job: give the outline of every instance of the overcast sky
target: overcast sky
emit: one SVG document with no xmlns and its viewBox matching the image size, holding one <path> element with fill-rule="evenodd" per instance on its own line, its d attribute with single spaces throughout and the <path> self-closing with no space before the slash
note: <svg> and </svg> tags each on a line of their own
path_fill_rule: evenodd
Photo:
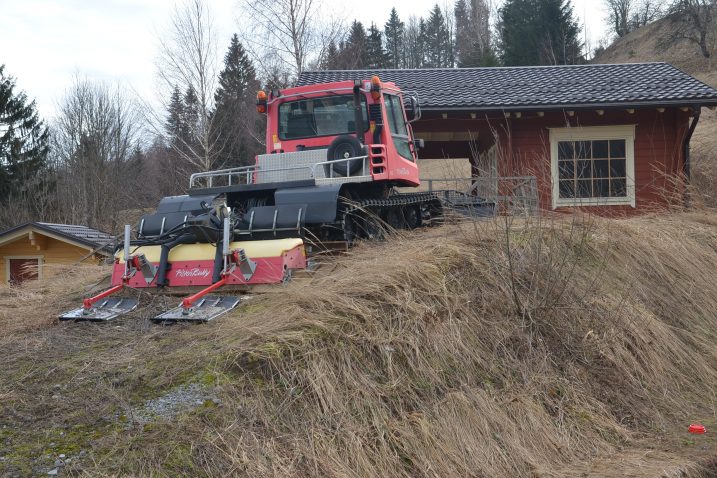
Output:
<svg viewBox="0 0 717 478">
<path fill-rule="evenodd" d="M 177 2 L 173 0 L 0 0 L 0 64 L 6 64 L 5 72 L 17 78 L 17 86 L 36 100 L 41 114 L 48 119 L 55 113 L 56 106 L 75 75 L 121 83 L 133 89 L 146 98 L 151 98 L 157 90 L 155 61 L 158 53 L 158 38 L 167 28 L 168 18 Z M 323 2 L 348 21 L 356 18 L 368 26 L 372 21 L 381 27 L 388 17 L 391 7 L 395 6 L 401 18 L 405 20 L 409 15 L 426 16 L 437 0 L 327 0 Z M 207 0 L 215 20 L 222 57 L 231 35 L 237 30 L 238 0 Z M 586 23 L 588 37 L 593 45 L 605 34 L 604 18 L 606 14 L 600 0 L 573 0 L 576 14 Z M 439 5 L 444 5 L 447 0 L 438 0 Z"/>
</svg>

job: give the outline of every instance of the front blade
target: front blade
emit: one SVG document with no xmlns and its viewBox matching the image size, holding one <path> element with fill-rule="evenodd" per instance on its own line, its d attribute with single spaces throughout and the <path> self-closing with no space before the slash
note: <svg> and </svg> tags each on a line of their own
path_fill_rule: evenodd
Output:
<svg viewBox="0 0 717 478">
<path fill-rule="evenodd" d="M 101 322 L 108 321 L 132 311 L 138 306 L 138 300 L 134 298 L 116 297 L 108 297 L 98 302 L 89 310 L 82 308 L 76 309 L 65 313 L 59 316 L 60 321 L 67 321 L 71 320 L 78 321 L 90 321 Z"/>
<path fill-rule="evenodd" d="M 210 295 L 201 299 L 195 306 L 186 311 L 181 305 L 175 308 L 161 314 L 151 319 L 154 322 L 178 322 L 182 321 L 191 322 L 207 322 L 216 318 L 228 312 L 237 306 L 241 302 L 241 298 L 233 296 L 214 296 Z"/>
</svg>

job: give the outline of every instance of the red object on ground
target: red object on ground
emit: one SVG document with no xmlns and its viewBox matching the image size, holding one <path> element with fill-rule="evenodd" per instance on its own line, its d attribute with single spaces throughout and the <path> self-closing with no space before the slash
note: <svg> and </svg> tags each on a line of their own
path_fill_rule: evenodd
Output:
<svg viewBox="0 0 717 478">
<path fill-rule="evenodd" d="M 696 434 L 704 434 L 706 433 L 706 429 L 703 425 L 695 424 L 691 424 L 689 427 L 689 433 Z"/>
</svg>

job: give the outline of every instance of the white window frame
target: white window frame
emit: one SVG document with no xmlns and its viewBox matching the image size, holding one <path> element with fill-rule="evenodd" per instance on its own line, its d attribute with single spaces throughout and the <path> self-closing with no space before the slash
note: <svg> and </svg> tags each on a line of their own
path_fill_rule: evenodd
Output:
<svg viewBox="0 0 717 478">
<path fill-rule="evenodd" d="M 44 256 L 40 255 L 15 255 L 13 256 L 2 256 L 5 263 L 6 274 L 5 275 L 5 283 L 9 285 L 11 276 L 10 261 L 12 259 L 38 259 L 38 280 L 41 280 L 43 277 L 43 272 Z"/>
<path fill-rule="evenodd" d="M 552 190 L 552 210 L 561 207 L 594 206 L 627 205 L 636 208 L 634 161 L 634 146 L 636 130 L 636 125 L 627 125 L 601 126 L 558 128 L 550 128 L 551 168 Z M 625 140 L 626 152 L 626 197 L 597 198 L 559 198 L 558 143 L 562 141 L 594 141 L 597 140 Z"/>
</svg>

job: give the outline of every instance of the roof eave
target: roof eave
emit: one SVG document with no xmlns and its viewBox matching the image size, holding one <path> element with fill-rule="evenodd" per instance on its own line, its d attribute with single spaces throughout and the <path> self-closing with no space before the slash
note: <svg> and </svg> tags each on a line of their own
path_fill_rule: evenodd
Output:
<svg viewBox="0 0 717 478">
<path fill-rule="evenodd" d="M 422 106 L 421 111 L 432 111 L 438 112 L 455 111 L 482 112 L 513 112 L 536 111 L 554 111 L 575 110 L 598 109 L 618 109 L 641 108 L 678 107 L 684 106 L 701 107 L 717 106 L 717 98 L 713 99 L 693 99 L 677 100 L 637 102 L 583 103 L 552 105 L 512 105 L 501 107 L 490 106 L 490 107 L 477 105 L 473 106 Z"/>
<path fill-rule="evenodd" d="M 11 228 L 0 233 L 0 243 L 6 243 L 6 241 L 2 241 L 2 238 L 10 236 L 14 236 L 19 232 L 21 232 L 26 229 L 30 230 L 35 229 L 56 238 L 61 238 L 67 242 L 72 243 L 79 246 L 88 248 L 98 253 L 109 256 L 113 254 L 110 244 L 100 244 L 87 241 L 77 237 L 66 234 L 36 222 L 28 222 L 12 228 Z"/>
</svg>

